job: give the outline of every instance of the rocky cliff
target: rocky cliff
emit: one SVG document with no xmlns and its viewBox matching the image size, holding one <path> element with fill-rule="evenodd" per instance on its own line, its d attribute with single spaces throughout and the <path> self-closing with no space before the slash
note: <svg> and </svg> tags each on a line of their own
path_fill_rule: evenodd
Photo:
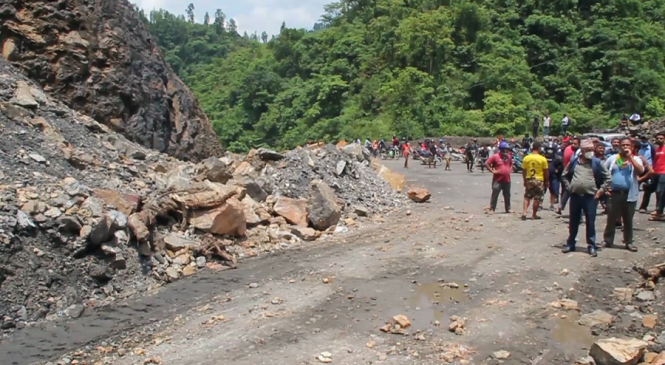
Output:
<svg viewBox="0 0 665 365">
<path fill-rule="evenodd" d="M 34 1 L 3 1 L 0 5 L 0 41 L 3 57 L 24 71 L 27 76 L 40 83 L 45 90 L 75 110 L 95 119 L 139 144 L 182 159 L 196 161 L 221 154 L 221 149 L 207 118 L 191 93 L 165 62 L 159 49 L 130 3 L 126 0 Z"/>
</svg>

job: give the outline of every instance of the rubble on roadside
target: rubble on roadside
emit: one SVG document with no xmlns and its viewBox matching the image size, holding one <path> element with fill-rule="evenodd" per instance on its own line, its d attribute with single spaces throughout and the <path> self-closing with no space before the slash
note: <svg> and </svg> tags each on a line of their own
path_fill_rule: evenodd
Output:
<svg viewBox="0 0 665 365">
<path fill-rule="evenodd" d="M 303 148 L 281 153 L 262 148 L 243 156 L 231 154 L 193 164 L 137 145 L 92 119 L 76 112 L 47 96 L 6 62 L 0 60 L 0 132 L 4 138 L 0 150 L 0 255 L 8 258 L 0 263 L 0 322 L 3 329 L 21 328 L 38 320 L 80 316 L 86 308 L 104 306 L 137 293 L 147 291 L 210 267 L 233 268 L 239 258 L 280 249 L 348 229 L 345 222 L 371 222 L 405 203 L 406 197 L 391 188 L 390 183 L 379 176 L 368 157 L 358 145 L 347 145 L 341 150 L 331 145 L 309 149 Z"/>
</svg>

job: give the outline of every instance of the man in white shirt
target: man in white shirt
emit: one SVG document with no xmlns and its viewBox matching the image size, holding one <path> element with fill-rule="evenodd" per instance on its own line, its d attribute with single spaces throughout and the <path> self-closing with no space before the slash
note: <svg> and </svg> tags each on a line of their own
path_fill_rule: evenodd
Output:
<svg viewBox="0 0 665 365">
<path fill-rule="evenodd" d="M 637 113 L 634 113 L 634 114 L 630 116 L 630 121 L 635 125 L 636 125 L 640 124 L 641 120 L 641 116 Z"/>
<path fill-rule="evenodd" d="M 550 129 L 551 119 L 549 115 L 545 115 L 543 119 L 543 132 L 544 136 L 549 136 L 550 132 Z"/>
<path fill-rule="evenodd" d="M 570 119 L 569 118 L 565 113 L 564 116 L 561 122 L 561 133 L 559 133 L 563 136 L 565 136 L 570 123 Z"/>
</svg>

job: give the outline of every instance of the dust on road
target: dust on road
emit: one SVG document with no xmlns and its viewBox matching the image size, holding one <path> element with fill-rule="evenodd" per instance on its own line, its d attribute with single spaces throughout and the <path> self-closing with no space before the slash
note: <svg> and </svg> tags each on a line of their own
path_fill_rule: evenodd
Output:
<svg viewBox="0 0 665 365">
<path fill-rule="evenodd" d="M 171 284 L 160 292 L 119 307 L 90 314 L 75 322 L 24 329 L 0 345 L 2 364 L 22 364 L 51 359 L 78 359 L 79 363 L 107 363 L 125 365 L 140 363 L 186 364 L 314 364 L 330 360 L 334 364 L 437 364 L 448 362 L 464 364 L 569 364 L 586 353 L 596 338 L 590 328 L 576 324 L 580 314 L 593 311 L 615 288 L 634 284 L 638 276 L 631 272 L 632 263 L 661 253 L 658 237 L 662 237 L 662 227 L 647 222 L 645 215 L 636 217 L 638 254 L 622 250 L 603 250 L 595 260 L 583 252 L 563 256 L 560 250 L 568 231 L 564 220 L 544 211 L 542 221 L 520 221 L 515 214 L 484 215 L 483 208 L 489 204 L 490 174 L 467 173 L 461 164 L 454 164 L 452 172 L 412 165 L 407 174 L 410 183 L 428 188 L 432 195 L 431 202 L 414 207 L 410 216 L 402 212 L 388 216 L 384 224 L 368 226 L 326 242 L 244 262 L 238 270 L 217 273 L 209 272 Z M 380 328 L 395 315 L 404 315 L 412 322 L 403 335 L 380 332 Z M 555 308 L 550 304 L 566 297 L 578 300 L 582 311 Z M 518 175 L 513 175 L 513 207 L 520 206 L 523 191 Z M 465 319 L 460 335 L 448 330 L 452 315 Z M 399 162 L 388 161 L 388 167 L 405 172 Z M 77 357 L 71 358 L 71 351 L 85 345 Z M 598 217 L 598 229 L 603 230 L 605 216 Z"/>
</svg>

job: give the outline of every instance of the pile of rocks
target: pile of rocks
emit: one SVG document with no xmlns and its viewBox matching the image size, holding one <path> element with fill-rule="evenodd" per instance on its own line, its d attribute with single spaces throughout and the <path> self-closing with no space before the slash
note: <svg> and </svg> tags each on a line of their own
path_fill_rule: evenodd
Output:
<svg viewBox="0 0 665 365">
<path fill-rule="evenodd" d="M 165 154 L 143 148 L 92 119 L 76 112 L 49 97 L 7 63 L 0 60 L 0 131 L 4 140 L 0 147 L 0 324 L 4 330 L 19 327 L 44 318 L 79 317 L 87 307 L 108 305 L 114 301 L 196 272 L 205 267 L 233 267 L 239 257 L 282 248 L 341 230 L 360 216 L 382 213 L 403 203 L 406 198 L 391 190 L 389 183 L 379 177 L 361 150 L 350 147 L 346 154 L 329 145 L 318 150 L 300 149 L 283 154 L 264 149 L 255 150 L 244 156 L 228 154 L 221 158 L 212 157 L 197 164 L 177 160 Z"/>
</svg>

